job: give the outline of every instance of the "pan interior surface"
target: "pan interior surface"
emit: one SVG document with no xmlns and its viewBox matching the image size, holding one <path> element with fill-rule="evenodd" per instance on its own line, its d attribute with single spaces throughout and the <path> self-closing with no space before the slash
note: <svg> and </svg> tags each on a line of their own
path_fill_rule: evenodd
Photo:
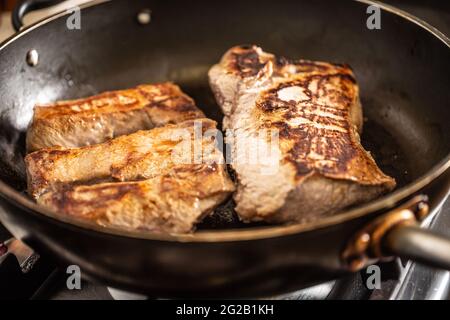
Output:
<svg viewBox="0 0 450 320">
<path fill-rule="evenodd" d="M 221 123 L 222 115 L 208 86 L 207 71 L 227 49 L 235 45 L 252 43 L 260 46 L 266 51 L 292 58 L 299 58 L 350 64 L 354 70 L 360 89 L 365 121 L 362 143 L 373 155 L 382 170 L 396 179 L 399 188 L 405 187 L 428 172 L 449 155 L 450 147 L 450 133 L 448 129 L 450 114 L 450 49 L 439 39 L 419 26 L 393 13 L 382 11 L 381 29 L 370 30 L 367 26 L 367 5 L 359 2 L 325 1 L 231 1 L 224 5 L 217 2 L 153 1 L 112 1 L 83 9 L 81 30 L 67 30 L 65 15 L 24 33 L 0 50 L 0 68 L 2 72 L 0 86 L 0 179 L 20 193 L 25 193 L 26 176 L 23 158 L 25 151 L 25 133 L 32 116 L 34 104 L 84 97 L 104 91 L 131 87 L 143 83 L 173 81 L 192 97 L 207 116 Z M 262 224 L 240 224 L 233 211 L 233 202 L 228 202 L 219 208 L 198 227 L 202 230 L 258 227 Z M 152 11 L 151 23 L 145 25 L 138 24 L 136 15 L 145 8 Z M 40 56 L 38 66 L 30 67 L 26 62 L 26 53 L 33 48 Z"/>
</svg>

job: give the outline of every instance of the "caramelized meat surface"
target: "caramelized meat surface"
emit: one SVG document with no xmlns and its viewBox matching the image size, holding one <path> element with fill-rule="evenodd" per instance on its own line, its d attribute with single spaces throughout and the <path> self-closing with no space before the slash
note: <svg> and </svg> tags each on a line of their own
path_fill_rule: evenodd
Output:
<svg viewBox="0 0 450 320">
<path fill-rule="evenodd" d="M 225 115 L 222 126 L 230 132 L 228 137 L 232 143 L 232 166 L 237 173 L 238 187 L 235 197 L 237 212 L 244 221 L 304 221 L 335 213 L 347 206 L 368 201 L 394 188 L 396 181 L 381 171 L 370 154 L 360 145 L 359 134 L 362 129 L 362 110 L 359 98 L 359 89 L 350 66 L 302 60 L 293 61 L 264 52 L 260 47 L 234 47 L 227 52 L 219 63 L 211 68 L 209 74 L 210 85 Z M 255 161 L 248 161 L 248 150 L 258 153 L 261 149 L 269 150 Z"/>
<path fill-rule="evenodd" d="M 113 138 L 142 130 L 150 129 L 168 124 L 178 123 L 187 120 L 205 117 L 203 112 L 198 109 L 192 99 L 181 91 L 179 87 L 171 83 L 141 85 L 132 89 L 107 92 L 92 97 L 76 100 L 58 102 L 54 104 L 35 106 L 33 119 L 27 133 L 27 150 L 30 152 L 45 148 L 57 146 L 71 148 L 101 143 Z"/>
<path fill-rule="evenodd" d="M 100 144 L 78 148 L 47 148 L 28 154 L 25 159 L 27 169 L 29 193 L 41 204 L 58 213 L 90 220 L 105 226 L 112 225 L 132 229 L 142 229 L 173 233 L 181 233 L 193 230 L 195 224 L 229 196 L 234 190 L 234 185 L 227 173 L 222 153 L 216 146 L 215 135 L 217 131 L 215 121 L 203 118 L 166 126 L 122 136 Z"/>
<path fill-rule="evenodd" d="M 234 186 L 221 166 L 215 162 L 208 165 L 204 164 L 174 168 L 172 172 L 141 181 L 105 183 L 90 185 L 73 185 L 57 186 L 37 199 L 39 203 L 58 213 L 89 220 L 106 227 L 113 226 L 133 230 L 143 230 L 170 233 L 184 233 L 192 231 L 196 223 L 227 198 L 234 189 Z"/>
</svg>

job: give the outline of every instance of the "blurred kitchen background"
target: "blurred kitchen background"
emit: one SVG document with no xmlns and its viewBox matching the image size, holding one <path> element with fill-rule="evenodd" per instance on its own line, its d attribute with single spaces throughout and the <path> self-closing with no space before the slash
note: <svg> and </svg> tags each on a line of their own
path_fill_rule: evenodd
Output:
<svg viewBox="0 0 450 320">
<path fill-rule="evenodd" d="M 411 13 L 428 22 L 439 29 L 450 37 L 450 0 L 385 0 L 384 3 L 391 4 Z M 14 33 L 12 25 L 11 26 L 10 12 L 14 6 L 19 0 L 0 0 L 0 43 Z M 43 9 L 29 14 L 24 19 L 25 25 L 27 25 L 37 21 L 47 16 L 61 11 L 77 5 L 91 1 L 92 0 L 67 0 L 57 5 L 47 9 Z"/>
<path fill-rule="evenodd" d="M 391 4 L 417 16 L 422 19 L 428 22 L 449 36 L 450 36 L 450 0 L 385 0 L 380 2 Z M 11 23 L 10 12 L 14 6 L 19 0 L 0 0 L 0 43 L 14 33 Z M 27 25 L 37 21 L 47 16 L 67 9 L 74 6 L 91 1 L 92 0 L 67 0 L 57 5 L 47 9 L 43 9 L 29 14 L 24 19 L 25 25 Z"/>
<path fill-rule="evenodd" d="M 14 34 L 14 30 L 11 23 L 11 12 L 16 3 L 20 0 L 0 0 L 0 42 L 1 42 L 13 34 Z M 67 9 L 90 1 L 91 0 L 68 0 L 47 9 L 43 9 L 29 14 L 24 18 L 25 25 L 28 25 L 41 19 L 53 14 Z"/>
</svg>

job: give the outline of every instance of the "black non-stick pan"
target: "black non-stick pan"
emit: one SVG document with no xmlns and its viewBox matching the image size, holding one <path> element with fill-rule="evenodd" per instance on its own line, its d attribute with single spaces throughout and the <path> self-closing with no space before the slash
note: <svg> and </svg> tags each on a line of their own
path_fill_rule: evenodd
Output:
<svg viewBox="0 0 450 320">
<path fill-rule="evenodd" d="M 380 4 L 381 29 L 367 28 L 369 1 L 162 1 L 158 0 L 118 1 L 94 1 L 81 8 L 81 28 L 68 28 L 67 20 L 74 12 L 63 12 L 22 30 L 0 46 L 0 220 L 14 235 L 39 252 L 51 254 L 64 262 L 79 265 L 84 276 L 117 287 L 163 297 L 174 296 L 263 296 L 296 289 L 356 271 L 373 262 L 395 256 L 411 258 L 450 270 L 450 246 L 448 240 L 420 229 L 421 221 L 434 213 L 448 193 L 450 185 L 450 40 L 433 27 L 397 9 Z M 101 91 L 131 87 L 138 84 L 171 80 L 192 96 L 209 117 L 221 121 L 222 116 L 208 86 L 207 71 L 233 45 L 255 43 L 268 51 L 289 57 L 348 63 L 354 69 L 359 84 L 366 121 L 362 141 L 385 172 L 397 178 L 398 188 L 382 198 L 314 222 L 290 225 L 247 225 L 237 222 L 230 211 L 223 207 L 200 226 L 197 232 L 187 235 L 165 235 L 103 228 L 51 213 L 35 204 L 25 193 L 24 137 L 35 103 L 88 96 Z M 28 10 L 48 4 L 23 1 L 15 14 L 15 26 L 20 27 L 21 18 Z"/>
</svg>

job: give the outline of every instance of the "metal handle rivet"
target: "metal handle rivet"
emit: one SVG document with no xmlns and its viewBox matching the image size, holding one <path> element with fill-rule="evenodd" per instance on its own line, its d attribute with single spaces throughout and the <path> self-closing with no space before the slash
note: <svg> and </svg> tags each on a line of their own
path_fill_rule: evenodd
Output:
<svg viewBox="0 0 450 320">
<path fill-rule="evenodd" d="M 29 51 L 28 52 L 26 56 L 26 61 L 29 66 L 33 67 L 37 65 L 39 61 L 39 56 L 38 52 L 34 49 L 33 49 Z"/>
<path fill-rule="evenodd" d="M 138 24 L 144 25 L 149 24 L 151 21 L 151 10 L 147 9 L 144 9 L 140 11 L 137 16 L 137 21 L 140 23 Z"/>
</svg>

